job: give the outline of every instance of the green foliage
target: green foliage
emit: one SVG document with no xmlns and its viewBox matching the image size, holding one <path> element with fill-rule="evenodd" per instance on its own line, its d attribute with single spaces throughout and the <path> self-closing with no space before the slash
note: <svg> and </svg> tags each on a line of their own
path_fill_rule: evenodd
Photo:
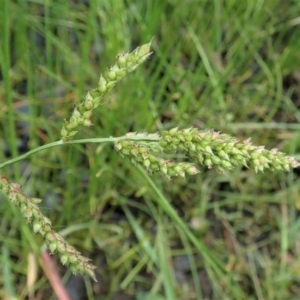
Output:
<svg viewBox="0 0 300 300">
<path fill-rule="evenodd" d="M 11 193 L 19 192 L 18 200 L 29 201 L 23 208 L 36 233 L 45 227 L 63 237 L 63 245 L 68 242 L 98 265 L 97 274 L 105 283 L 107 299 L 112 299 L 114 293 L 119 290 L 142 299 L 148 297 L 188 299 L 277 299 L 287 299 L 299 294 L 297 233 L 299 228 L 297 205 L 299 196 L 295 173 L 269 173 L 268 169 L 289 169 L 297 166 L 298 162 L 282 153 L 294 153 L 299 149 L 298 99 L 300 95 L 297 79 L 299 51 L 297 3 L 293 1 L 200 1 L 89 1 L 89 5 L 50 1 L 43 3 L 5 0 L 1 16 L 2 39 L 0 57 L 2 78 L 0 96 L 4 101 L 0 114 L 3 150 L 0 154 L 2 175 L 25 186 L 21 192 L 19 185 L 6 183 L 6 194 L 18 207 L 22 206 Z M 25 272 L 31 269 L 26 264 L 27 254 L 40 248 L 41 240 L 30 233 L 19 212 L 2 201 L 0 208 L 3 269 L 0 297 L 19 295 L 27 296 Z M 85 101 L 80 101 L 88 88 L 97 81 L 99 72 L 114 63 L 116 53 L 150 40 L 153 35 L 154 56 L 103 99 L 89 93 Z M 65 122 L 61 138 L 67 140 L 79 128 L 84 139 L 56 142 L 62 119 L 69 118 L 74 103 L 76 117 Z M 25 131 L 29 138 L 27 155 L 19 156 L 21 138 Z M 118 155 L 107 142 L 115 143 L 115 149 L 141 167 L 134 168 Z M 36 280 L 35 287 L 41 291 L 46 290 L 48 283 L 42 276 Z M 272 151 L 252 145 L 247 139 L 250 135 L 254 144 L 280 148 Z M 104 81 L 115 79 L 108 69 L 103 74 Z M 30 200 L 32 196 L 45 199 L 40 206 Z M 50 218 L 55 226 L 50 228 L 40 222 Z M 85 281 L 92 300 L 91 289 L 98 290 Z M 198 172 L 199 164 L 201 172 L 191 178 L 185 175 Z M 21 126 L 22 121 L 29 125 L 30 131 Z M 58 251 L 63 262 L 69 259 Z M 31 211 L 35 211 L 37 220 L 32 219 Z M 188 267 L 179 265 L 186 260 Z M 59 266 L 61 275 L 66 271 Z M 25 81 L 26 91 L 21 92 Z M 235 168 L 242 165 L 250 168 Z"/>
</svg>

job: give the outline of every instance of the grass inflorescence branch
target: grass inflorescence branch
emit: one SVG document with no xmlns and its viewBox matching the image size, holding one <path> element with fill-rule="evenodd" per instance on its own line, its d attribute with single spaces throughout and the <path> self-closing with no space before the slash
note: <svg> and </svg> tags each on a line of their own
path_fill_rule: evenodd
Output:
<svg viewBox="0 0 300 300">
<path fill-rule="evenodd" d="M 90 259 L 83 256 L 73 247 L 64 240 L 64 238 L 54 231 L 50 220 L 42 214 L 37 204 L 42 201 L 41 199 L 29 197 L 25 195 L 21 192 L 22 186 L 16 183 L 11 183 L 4 177 L 0 175 L 0 189 L 9 199 L 15 206 L 19 208 L 21 213 L 27 222 L 32 228 L 34 233 L 39 234 L 42 236 L 47 246 L 51 253 L 55 253 L 59 255 L 61 263 L 68 266 L 74 274 L 87 274 L 96 280 L 94 270 L 96 267 L 90 263 Z"/>
<path fill-rule="evenodd" d="M 182 130 L 175 128 L 168 131 L 163 131 L 160 144 L 164 151 L 171 152 L 183 151 L 187 157 L 203 166 L 209 168 L 216 167 L 217 170 L 222 171 L 226 169 L 230 170 L 237 166 L 253 167 L 256 172 L 268 169 L 272 171 L 279 171 L 281 170 L 288 171 L 299 166 L 299 162 L 295 158 L 288 156 L 277 149 L 267 150 L 262 146 L 258 146 L 252 145 L 250 138 L 242 142 L 227 134 L 220 133 L 213 130 L 208 130 L 200 131 L 196 128 L 190 128 Z"/>
<path fill-rule="evenodd" d="M 100 76 L 97 88 L 90 90 L 87 94 L 83 102 L 75 106 L 72 116 L 69 120 L 65 120 L 61 132 L 62 141 L 68 141 L 72 137 L 76 135 L 82 125 L 88 127 L 92 125 L 90 118 L 91 118 L 93 110 L 103 103 L 103 98 L 111 89 L 115 87 L 117 83 L 123 79 L 128 73 L 133 71 L 151 55 L 150 48 L 151 50 L 151 42 L 136 48 L 132 53 L 120 54 L 117 57 L 117 62 L 102 74 Z"/>
<path fill-rule="evenodd" d="M 115 148 L 121 155 L 129 158 L 134 165 L 139 164 L 146 168 L 148 173 L 161 172 L 168 178 L 175 176 L 185 177 L 186 174 L 193 175 L 201 172 L 198 168 L 199 164 L 202 168 L 210 168 L 215 167 L 218 171 L 231 170 L 235 167 L 242 166 L 253 168 L 256 172 L 268 169 L 272 171 L 288 171 L 299 166 L 299 162 L 294 158 L 287 155 L 275 149 L 267 150 L 262 146 L 253 146 L 249 138 L 245 141 L 241 142 L 229 135 L 220 133 L 213 130 L 199 130 L 196 128 L 190 128 L 179 130 L 177 127 L 167 131 L 163 131 L 155 136 L 159 136 L 159 141 L 146 142 L 137 140 L 133 141 L 127 140 L 121 140 L 115 143 Z M 162 158 L 173 154 L 174 156 L 178 153 L 184 154 L 184 161 L 174 160 L 174 158 L 168 159 Z M 132 133 L 127 135 L 128 137 L 149 136 L 149 134 Z"/>
</svg>

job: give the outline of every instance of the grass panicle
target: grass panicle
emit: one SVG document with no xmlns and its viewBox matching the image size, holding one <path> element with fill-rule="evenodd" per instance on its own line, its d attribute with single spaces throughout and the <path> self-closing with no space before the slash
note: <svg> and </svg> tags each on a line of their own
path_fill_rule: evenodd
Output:
<svg viewBox="0 0 300 300">
<path fill-rule="evenodd" d="M 170 130 L 162 132 L 162 137 L 160 141 L 160 146 L 167 152 L 173 152 L 184 151 L 187 157 L 203 166 L 210 168 L 215 166 L 217 170 L 222 171 L 226 169 L 230 170 L 237 166 L 253 167 L 256 172 L 268 169 L 272 171 L 278 171 L 283 170 L 288 171 L 292 168 L 298 167 L 299 163 L 296 159 L 281 152 L 276 149 L 267 150 L 262 146 L 253 146 L 249 138 L 242 143 L 232 136 L 211 130 L 200 131 L 196 128 L 190 128 L 182 130 L 175 128 Z"/>
<path fill-rule="evenodd" d="M 116 86 L 116 84 L 124 78 L 128 73 L 133 71 L 151 55 L 151 40 L 150 42 L 141 46 L 136 48 L 132 53 L 120 54 L 117 57 L 117 63 L 100 75 L 100 77 L 97 88 L 90 90 L 87 94 L 83 102 L 75 106 L 73 113 L 69 120 L 65 120 L 61 132 L 62 141 L 68 141 L 71 137 L 75 136 L 80 129 L 80 126 L 86 126 L 88 127 L 92 125 L 90 118 L 91 118 L 93 110 L 99 106 L 102 102 L 103 97 L 112 89 Z"/>
<path fill-rule="evenodd" d="M 28 197 L 21 192 L 22 186 L 16 183 L 11 183 L 4 177 L 0 175 L 0 189 L 20 211 L 27 223 L 31 225 L 33 232 L 42 236 L 50 252 L 58 254 L 62 264 L 68 266 L 74 274 L 86 274 L 96 280 L 94 270 L 96 267 L 91 264 L 89 259 L 81 255 L 76 249 L 66 242 L 62 236 L 55 232 L 49 219 L 43 215 L 37 204 L 42 201 L 41 199 Z"/>
<path fill-rule="evenodd" d="M 256 172 L 268 169 L 272 171 L 278 171 L 283 170 L 288 171 L 299 166 L 299 162 L 294 158 L 276 150 L 278 149 L 267 150 L 262 146 L 254 146 L 249 139 L 243 142 L 241 142 L 229 135 L 210 130 L 201 131 L 196 128 L 190 128 L 179 130 L 177 127 L 167 131 L 162 131 L 160 135 L 156 133 L 157 141 L 121 140 L 115 143 L 115 149 L 122 157 L 127 156 L 135 166 L 139 164 L 147 169 L 149 174 L 160 172 L 164 174 L 167 178 L 179 176 L 184 178 L 186 174 L 190 175 L 194 175 L 200 172 L 196 164 L 197 163 L 202 167 L 212 168 L 215 167 L 218 171 L 231 170 L 235 167 L 242 166 L 253 168 Z M 182 162 L 172 159 L 165 159 L 162 157 L 172 154 L 175 156 L 179 152 L 186 154 L 184 158 L 190 160 L 189 162 Z M 128 137 L 139 136 L 150 136 L 147 134 L 139 134 L 136 133 L 127 135 Z"/>
</svg>

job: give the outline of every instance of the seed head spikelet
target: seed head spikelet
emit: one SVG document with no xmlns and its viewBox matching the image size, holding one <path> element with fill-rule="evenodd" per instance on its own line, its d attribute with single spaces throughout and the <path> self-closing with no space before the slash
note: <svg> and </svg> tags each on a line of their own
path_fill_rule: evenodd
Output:
<svg viewBox="0 0 300 300">
<path fill-rule="evenodd" d="M 82 126 L 91 126 L 92 124 L 90 119 L 92 115 L 92 111 L 100 105 L 103 101 L 103 97 L 120 81 L 130 72 L 132 72 L 152 54 L 151 49 L 151 42 L 136 48 L 132 53 L 120 54 L 117 57 L 117 62 L 103 73 L 100 76 L 97 88 L 90 90 L 87 94 L 84 101 L 82 103 L 75 105 L 73 113 L 69 120 L 65 120 L 61 132 L 61 137 L 63 141 L 67 141 L 74 136 L 75 136 Z"/>
<path fill-rule="evenodd" d="M 50 252 L 58 254 L 62 263 L 67 266 L 76 274 L 86 274 L 90 276 L 96 281 L 94 270 L 96 267 L 91 264 L 89 259 L 81 255 L 75 248 L 70 245 L 57 233 L 53 229 L 50 220 L 43 215 L 36 203 L 42 200 L 35 198 L 31 198 L 25 195 L 21 191 L 21 185 L 13 183 L 9 183 L 7 179 L 0 175 L 0 190 L 7 195 L 10 201 L 19 208 L 24 218 L 32 227 L 34 233 L 40 234 L 43 238 Z"/>
<path fill-rule="evenodd" d="M 261 146 L 255 146 L 248 140 L 241 142 L 229 135 L 211 130 L 201 131 L 195 128 L 190 128 L 182 130 L 175 128 L 161 133 L 160 145 L 166 153 L 171 153 L 183 151 L 189 159 L 209 168 L 214 167 L 220 171 L 227 169 L 232 169 L 237 166 L 253 167 L 256 172 L 268 169 L 273 171 L 278 170 L 283 170 L 288 171 L 292 168 L 299 167 L 299 162 L 295 159 L 281 152 L 276 149 L 268 150 Z"/>
<path fill-rule="evenodd" d="M 292 168 L 298 167 L 299 163 L 296 159 L 276 150 L 278 149 L 267 150 L 261 146 L 254 146 L 249 139 L 242 142 L 228 135 L 212 130 L 206 130 L 202 131 L 195 128 L 189 128 L 180 130 L 176 127 L 167 131 L 155 134 L 156 140 L 150 141 L 146 141 L 150 134 L 144 133 L 143 134 L 133 133 L 127 134 L 128 140 L 121 140 L 115 144 L 115 150 L 119 152 L 122 156 L 128 157 L 134 165 L 138 164 L 146 168 L 149 174 L 157 172 L 161 172 L 168 178 L 176 176 L 185 177 L 185 174 L 194 175 L 200 172 L 197 164 L 205 168 L 215 168 L 219 171 L 230 170 L 238 166 L 243 166 L 253 168 L 256 172 L 268 169 L 272 171 L 278 171 L 283 170 L 288 171 Z M 180 153 L 184 154 L 184 161 L 179 161 L 176 156 Z M 140 136 L 142 140 L 129 140 L 134 137 Z M 163 157 L 173 155 L 173 158 L 166 159 Z"/>
</svg>

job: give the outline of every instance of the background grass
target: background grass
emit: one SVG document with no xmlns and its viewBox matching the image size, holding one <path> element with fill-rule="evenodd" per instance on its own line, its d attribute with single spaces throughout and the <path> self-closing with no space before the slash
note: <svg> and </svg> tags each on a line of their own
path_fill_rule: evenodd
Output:
<svg viewBox="0 0 300 300">
<path fill-rule="evenodd" d="M 1 162 L 42 144 L 58 140 L 63 118 L 68 118 L 75 102 L 83 99 L 87 90 L 96 86 L 100 72 L 114 63 L 117 54 L 131 50 L 155 36 L 152 57 L 107 96 L 107 105 L 101 106 L 93 116 L 94 126 L 81 132 L 80 137 L 102 137 L 123 135 L 129 131 L 156 131 L 177 126 L 184 127 L 212 128 L 234 135 L 240 139 L 252 138 L 253 143 L 277 148 L 290 154 L 299 154 L 300 83 L 300 1 L 183 0 L 121 1 L 42 1 L 4 0 L 0 15 L 0 50 L 1 74 L 0 90 Z M 24 162 L 1 170 L 1 174 L 23 185 L 27 194 L 45 199 L 41 205 L 57 231 L 63 231 L 69 242 L 96 263 L 98 283 L 79 277 L 80 284 L 74 284 L 72 274 L 57 262 L 57 268 L 70 292 L 84 286 L 83 296 L 75 299 L 171 299 L 298 299 L 300 259 L 299 228 L 299 172 L 255 174 L 253 170 L 240 169 L 222 174 L 210 169 L 194 177 L 168 181 L 159 174 L 151 177 L 118 156 L 110 145 L 87 144 L 59 147 L 44 151 Z M 33 235 L 16 210 L 1 198 L 0 205 L 0 230 L 1 248 L 0 298 L 17 296 L 21 299 L 28 297 L 30 276 L 36 272 L 30 255 L 41 247 L 41 240 Z M 35 299 L 54 299 L 53 291 L 41 270 L 37 267 L 38 276 L 34 283 Z"/>
</svg>

